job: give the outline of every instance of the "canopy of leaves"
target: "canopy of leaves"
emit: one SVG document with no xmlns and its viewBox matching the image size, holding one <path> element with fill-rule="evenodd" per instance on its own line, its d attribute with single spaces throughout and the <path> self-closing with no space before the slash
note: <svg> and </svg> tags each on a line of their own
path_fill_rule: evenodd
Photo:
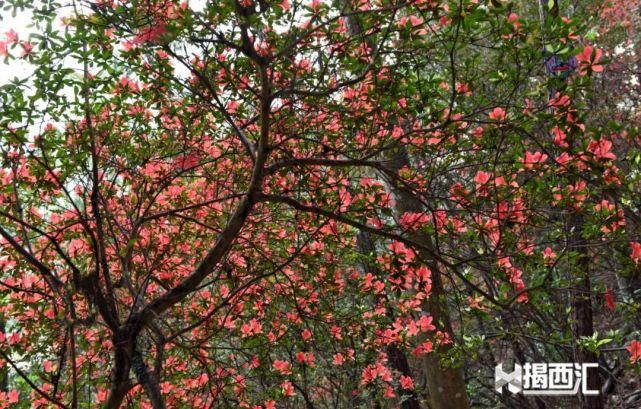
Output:
<svg viewBox="0 0 641 409">
<path fill-rule="evenodd" d="M 641 253 L 638 19 L 634 2 L 510 2 L 475 0 L 231 0 L 182 2 L 173 0 L 4 0 L 1 17 L 21 12 L 34 23 L 27 29 L 7 28 L 0 46 L 5 65 L 28 64 L 30 75 L 0 85 L 0 407 L 119 408 L 455 408 L 636 407 L 641 404 Z M 590 386 L 601 394 L 542 398 L 494 392 L 494 366 L 501 362 L 599 362 L 600 370 L 590 374 Z"/>
</svg>

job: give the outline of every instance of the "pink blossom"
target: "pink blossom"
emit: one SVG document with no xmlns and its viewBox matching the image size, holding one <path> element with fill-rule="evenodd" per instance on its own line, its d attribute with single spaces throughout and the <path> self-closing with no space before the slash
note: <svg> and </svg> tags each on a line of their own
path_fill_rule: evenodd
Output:
<svg viewBox="0 0 641 409">
<path fill-rule="evenodd" d="M 414 389 L 414 385 L 413 380 L 410 376 L 407 376 L 401 375 L 400 380 L 400 384 L 402 388 L 403 389 L 408 390 L 412 390 Z"/>
<path fill-rule="evenodd" d="M 630 243 L 631 251 L 631 257 L 633 261 L 637 264 L 641 263 L 641 243 L 637 242 L 632 242 Z"/>
<path fill-rule="evenodd" d="M 496 121 L 503 121 L 505 120 L 507 115 L 505 110 L 499 107 L 495 107 L 491 112 L 490 111 L 489 118 Z"/>
</svg>

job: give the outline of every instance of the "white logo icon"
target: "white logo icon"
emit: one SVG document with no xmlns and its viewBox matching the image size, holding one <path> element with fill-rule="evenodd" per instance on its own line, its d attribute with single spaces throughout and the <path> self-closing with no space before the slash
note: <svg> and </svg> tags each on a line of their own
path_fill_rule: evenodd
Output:
<svg viewBox="0 0 641 409">
<path fill-rule="evenodd" d="M 507 385 L 507 389 L 514 394 L 521 393 L 525 395 L 576 395 L 580 389 L 583 395 L 598 395 L 600 391 L 588 389 L 587 381 L 588 377 L 588 368 L 598 368 L 598 363 L 526 363 L 522 366 L 518 364 L 514 364 L 514 370 L 508 373 L 503 370 L 503 364 L 499 363 L 495 368 L 495 388 L 498 393 L 503 393 L 503 386 Z"/>
</svg>

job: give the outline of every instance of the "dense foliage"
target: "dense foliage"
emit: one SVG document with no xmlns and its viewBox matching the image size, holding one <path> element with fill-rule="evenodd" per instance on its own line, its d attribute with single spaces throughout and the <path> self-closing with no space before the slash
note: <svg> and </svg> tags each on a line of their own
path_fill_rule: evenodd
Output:
<svg viewBox="0 0 641 409">
<path fill-rule="evenodd" d="M 32 72 L 0 87 L 0 407 L 118 408 L 456 408 L 632 408 L 641 406 L 641 190 L 639 116 L 638 2 L 501 2 L 497 0 L 234 0 L 179 2 L 174 0 L 4 0 L 2 15 L 21 13 L 34 23 L 29 29 L 7 27 L 0 53 L 6 64 L 27 63 Z M 600 368 L 588 377 L 599 396 L 535 397 L 494 392 L 494 367 L 501 362 L 599 362 Z"/>
</svg>

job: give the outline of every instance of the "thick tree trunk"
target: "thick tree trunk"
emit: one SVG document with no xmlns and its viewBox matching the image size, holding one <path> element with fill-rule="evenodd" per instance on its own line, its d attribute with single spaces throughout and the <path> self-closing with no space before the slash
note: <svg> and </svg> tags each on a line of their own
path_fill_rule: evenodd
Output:
<svg viewBox="0 0 641 409">
<path fill-rule="evenodd" d="M 441 365 L 440 354 L 446 353 L 452 348 L 452 344 L 439 346 L 435 353 L 427 354 L 423 359 L 422 364 L 429 393 L 430 409 L 467 409 L 469 405 L 462 369 Z M 443 283 L 441 270 L 436 260 L 425 251 L 419 251 L 419 256 L 428 263 L 432 273 L 432 287 L 430 297 L 423 307 L 429 312 L 438 328 L 454 340 L 454 335 L 446 303 L 446 293 Z M 399 216 L 407 212 L 423 212 L 424 208 L 422 204 L 414 195 L 390 179 L 388 183 L 388 187 L 395 197 L 395 213 Z M 404 147 L 399 147 L 395 153 L 386 160 L 387 168 L 390 174 L 397 175 L 401 168 L 411 166 L 407 152 Z M 434 244 L 432 239 L 428 234 L 418 231 L 407 235 L 411 240 L 424 247 L 434 249 Z"/>
<path fill-rule="evenodd" d="M 447 353 L 452 347 L 452 343 L 438 348 L 435 353 L 427 354 L 423 359 L 423 363 L 430 400 L 430 408 L 435 409 L 465 409 L 469 406 L 463 372 L 461 368 L 446 367 L 440 363 L 440 354 Z M 442 283 L 442 276 L 439 270 L 432 267 L 432 284 L 431 295 L 426 303 L 425 308 L 433 318 L 438 328 L 447 334 L 454 340 L 454 336 L 446 305 L 446 293 Z"/>
<path fill-rule="evenodd" d="M 129 372 L 132 371 L 136 377 L 137 382 L 141 385 L 151 404 L 153 409 L 165 409 L 166 405 L 163 398 L 160 390 L 158 381 L 148 368 L 141 353 L 136 347 L 136 336 L 124 332 L 114 335 L 113 340 L 114 345 L 113 366 L 111 377 L 111 384 L 109 396 L 104 406 L 105 409 L 115 409 L 120 408 L 127 394 L 131 389 L 133 385 L 129 377 Z"/>
<path fill-rule="evenodd" d="M 104 409 L 118 409 L 121 405 L 127 394 L 131 388 L 131 383 L 127 380 L 117 383 L 112 383 L 110 390 L 109 396 L 105 404 Z"/>
<path fill-rule="evenodd" d="M 573 314 L 573 333 L 577 339 L 583 336 L 592 336 L 594 332 L 592 302 L 591 298 L 590 261 L 586 240 L 582 236 L 582 231 L 584 220 L 581 214 L 576 213 L 571 215 L 567 225 L 569 242 L 568 246 L 570 251 L 574 251 L 578 255 L 574 267 L 570 272 L 571 278 L 576 280 L 575 288 L 571 298 Z M 593 370 L 588 373 L 588 390 L 599 390 L 599 395 L 587 395 L 579 394 L 580 408 L 591 409 L 600 409 L 604 408 L 603 399 L 600 392 L 602 383 L 598 370 Z M 559 0 L 553 0 L 550 9 L 548 1 L 539 0 L 539 9 L 542 26 L 548 15 L 555 18 L 559 18 Z M 594 363 L 598 362 L 596 354 L 577 345 L 574 350 L 576 363 Z M 555 95 L 557 90 L 550 88 L 550 95 Z"/>
<path fill-rule="evenodd" d="M 132 386 L 129 376 L 129 372 L 131 368 L 131 361 L 133 350 L 133 343 L 131 337 L 126 334 L 120 333 L 115 333 L 112 339 L 114 349 L 113 353 L 111 377 L 111 385 L 109 395 L 104 407 L 106 409 L 115 409 L 119 408 Z"/>
<path fill-rule="evenodd" d="M 427 355 L 424 361 L 424 368 L 426 380 L 430 395 L 430 409 L 467 409 L 469 405 L 462 369 L 442 366 L 437 353 Z M 453 333 L 447 311 L 442 305 L 445 301 L 445 294 L 441 279 L 440 272 L 434 262 L 432 268 L 432 293 L 430 299 L 425 306 L 437 324 L 441 326 L 441 330 L 453 337 Z M 401 214 L 408 211 L 423 212 L 423 206 L 413 195 L 397 187 L 393 182 L 388 187 L 396 197 L 396 213 Z M 386 159 L 391 159 L 388 170 L 395 174 L 404 166 L 410 166 L 409 159 L 405 147 L 401 146 Z M 347 18 L 347 28 L 350 35 L 357 36 L 363 33 L 363 28 L 357 14 L 350 14 Z M 425 245 L 432 245 L 430 237 L 421 233 L 416 233 L 412 239 Z M 376 44 L 368 37 L 367 42 L 374 56 L 376 52 Z M 440 348 L 438 352 L 446 352 L 452 347 L 447 345 Z M 345 9 L 352 11 L 350 3 L 345 1 Z M 426 260 L 431 258 L 425 254 L 421 254 Z"/>
<path fill-rule="evenodd" d="M 582 215 L 574 214 L 569 221 L 569 249 L 579 254 L 571 274 L 576 279 L 575 290 L 572 296 L 572 302 L 574 325 L 573 330 L 576 338 L 583 337 L 590 337 L 594 334 L 593 312 L 591 296 L 590 263 L 586 240 L 582 237 L 581 232 L 584 221 Z M 587 409 L 602 409 L 604 405 L 600 391 L 598 395 L 579 395 L 581 407 Z M 595 353 L 578 346 L 574 350 L 576 363 L 597 363 L 598 359 Z M 601 390 L 602 382 L 598 370 L 591 370 L 588 374 L 587 386 L 589 390 Z"/>
<path fill-rule="evenodd" d="M 134 352 L 132 362 L 132 369 L 138 381 L 142 386 L 154 409 L 165 409 L 166 406 L 157 381 L 152 375 L 144 361 L 142 354 L 136 349 Z"/>
</svg>

